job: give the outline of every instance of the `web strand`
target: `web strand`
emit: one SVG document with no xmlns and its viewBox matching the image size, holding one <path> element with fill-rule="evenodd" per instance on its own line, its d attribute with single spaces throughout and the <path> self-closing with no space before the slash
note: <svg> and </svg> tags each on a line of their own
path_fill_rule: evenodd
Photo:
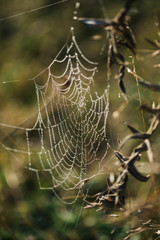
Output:
<svg viewBox="0 0 160 240">
<path fill-rule="evenodd" d="M 55 5 L 57 5 L 61 3 L 67 2 L 69 0 L 61 0 L 63 1 L 59 1 L 51 4 L 45 5 L 41 7 L 36 8 L 22 12 L 12 15 L 2 18 L 0 20 L 1 21 L 7 20 L 17 17 L 27 14 L 35 12 L 43 9 L 51 7 Z"/>
</svg>

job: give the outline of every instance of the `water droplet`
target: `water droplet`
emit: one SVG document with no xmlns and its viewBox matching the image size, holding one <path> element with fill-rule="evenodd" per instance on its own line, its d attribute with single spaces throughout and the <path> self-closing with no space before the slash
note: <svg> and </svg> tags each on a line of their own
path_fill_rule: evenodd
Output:
<svg viewBox="0 0 160 240">
<path fill-rule="evenodd" d="M 118 118 L 119 117 L 119 113 L 120 112 L 117 111 L 113 112 L 113 116 L 114 118 Z"/>
<path fill-rule="evenodd" d="M 155 102 L 152 103 L 152 108 L 155 109 L 156 105 L 155 107 Z"/>
<path fill-rule="evenodd" d="M 76 2 L 75 9 L 78 9 L 80 6 L 80 2 Z"/>
</svg>

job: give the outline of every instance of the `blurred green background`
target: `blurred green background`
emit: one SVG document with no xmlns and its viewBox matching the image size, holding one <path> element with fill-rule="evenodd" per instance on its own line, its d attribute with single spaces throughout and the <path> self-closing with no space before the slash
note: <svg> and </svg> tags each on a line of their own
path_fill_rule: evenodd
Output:
<svg viewBox="0 0 160 240">
<path fill-rule="evenodd" d="M 0 127 L 0 236 L 1 240 L 17 239 L 32 240 L 36 239 L 57 240 L 74 239 L 95 240 L 124 239 L 129 230 L 142 224 L 143 220 L 154 219 L 155 224 L 159 222 L 159 215 L 156 207 L 159 202 L 159 197 L 155 198 L 154 191 L 159 196 L 159 156 L 160 152 L 159 145 L 160 140 L 159 129 L 152 140 L 155 163 L 151 167 L 146 156 L 143 157 L 144 163 L 141 167 L 145 174 L 150 174 L 154 175 L 155 184 L 153 178 L 145 184 L 135 182 L 131 177 L 129 182 L 128 193 L 131 210 L 135 208 L 143 209 L 143 213 L 140 217 L 124 214 L 117 218 L 92 209 L 83 209 L 84 204 L 80 198 L 74 205 L 65 205 L 56 198 L 52 192 L 40 190 L 35 174 L 25 168 L 27 161 L 23 155 L 11 153 L 3 147 L 6 143 L 9 135 L 12 139 L 14 148 L 27 143 L 22 135 L 17 133 L 12 134 L 12 129 Z M 66 41 L 71 27 L 74 27 L 76 39 L 84 55 L 89 59 L 99 63 L 99 71 L 96 80 L 97 90 L 102 93 L 106 86 L 107 52 L 108 41 L 106 37 L 106 32 L 102 29 L 90 28 L 73 19 L 76 1 L 70 0 L 37 10 L 42 7 L 57 2 L 49 0 L 22 0 L 1 0 L 0 15 L 0 122 L 10 125 L 32 127 L 35 121 L 35 116 L 37 112 L 37 101 L 33 81 L 29 80 L 46 68 L 55 57 Z M 137 74 L 148 81 L 159 83 L 160 68 L 154 68 L 153 64 L 159 64 L 159 56 L 152 58 L 150 50 L 155 49 L 144 40 L 148 38 L 153 40 L 159 38 L 159 33 L 155 23 L 155 18 L 160 8 L 160 2 L 156 0 L 135 1 L 131 13 L 131 25 L 137 41 L 137 54 L 135 62 Z M 143 131 L 144 129 L 141 113 L 139 109 L 139 101 L 136 80 L 127 72 L 124 80 L 129 100 L 127 104 L 123 97 L 114 76 L 119 67 L 115 67 L 111 78 L 109 99 L 110 103 L 110 110 L 108 120 L 108 138 L 113 149 L 118 149 L 118 139 L 122 140 L 129 132 L 123 123 L 126 121 Z M 125 1 L 120 0 L 81 0 L 77 12 L 77 17 L 96 18 L 113 18 Z M 142 102 L 150 105 L 159 102 L 159 95 L 140 87 Z M 135 235 L 132 239 L 155 239 L 159 226 Z M 104 178 L 98 177 L 94 183 L 94 193 L 107 187 Z M 113 168 L 106 166 L 106 174 L 117 170 L 115 157 L 113 157 Z M 130 142 L 125 150 L 125 154 L 129 153 L 136 142 Z M 150 115 L 144 114 L 146 129 L 149 124 Z M 131 63 L 129 51 L 124 50 L 127 62 Z M 108 158 L 113 156 L 113 151 L 109 149 Z M 117 118 L 113 117 L 115 112 L 120 113 Z M 102 36 L 95 40 L 95 35 Z M 151 201 L 150 208 L 146 204 Z M 127 65 L 132 69 L 133 65 Z"/>
</svg>

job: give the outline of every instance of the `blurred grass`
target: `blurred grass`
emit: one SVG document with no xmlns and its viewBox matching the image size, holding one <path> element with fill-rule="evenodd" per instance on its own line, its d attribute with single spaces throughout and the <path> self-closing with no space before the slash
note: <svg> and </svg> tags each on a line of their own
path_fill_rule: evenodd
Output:
<svg viewBox="0 0 160 240">
<path fill-rule="evenodd" d="M 36 99 L 34 85 L 29 79 L 33 77 L 46 68 L 56 55 L 66 41 L 70 27 L 74 26 L 77 40 L 85 56 L 93 61 L 100 63 L 99 70 L 96 81 L 96 85 L 99 92 L 102 92 L 106 84 L 107 47 L 100 56 L 100 54 L 103 44 L 107 42 L 105 36 L 105 32 L 101 30 L 89 29 L 78 22 L 73 21 L 73 14 L 75 5 L 75 1 L 68 1 L 61 4 L 6 20 L 0 21 L 0 112 L 1 122 L 18 126 L 23 123 L 27 127 L 33 126 L 34 120 L 34 116 L 37 110 Z M 142 222 L 139 216 L 125 216 L 125 212 L 119 219 L 113 216 L 108 216 L 95 211 L 95 209 L 82 209 L 82 202 L 80 198 L 74 206 L 69 206 L 62 204 L 51 191 L 40 191 L 35 175 L 25 169 L 26 161 L 25 156 L 11 154 L 1 147 L 0 154 L 0 239 L 5 240 L 14 239 L 37 240 L 42 239 L 51 240 L 98 239 L 96 240 L 122 239 L 126 236 L 128 231 Z M 134 78 L 127 73 L 124 80 L 129 97 L 129 104 L 125 104 L 124 100 L 120 93 L 116 79 L 112 78 L 110 84 L 110 112 L 108 120 L 108 136 L 111 145 L 115 150 L 118 146 L 117 139 L 122 140 L 129 132 L 123 124 L 126 121 L 143 131 L 144 129 L 141 114 L 139 110 L 139 103 L 136 82 Z M 137 39 L 137 49 L 153 49 L 145 41 L 145 37 L 153 39 L 158 38 L 157 30 L 154 24 L 155 9 L 154 4 L 157 4 L 156 9 L 160 9 L 160 3 L 157 1 L 135 1 L 131 24 Z M 102 8 L 99 2 L 103 2 L 103 6 L 107 16 L 112 18 L 122 5 L 124 1 L 85 1 L 83 0 L 78 11 L 78 17 L 84 17 L 103 18 L 103 13 Z M 32 1 L 7 1 L 1 0 L 0 19 L 20 12 L 24 12 L 53 2 L 50 1 L 42 1 L 38 0 Z M 159 57 L 153 59 L 146 54 L 137 53 L 136 69 L 137 73 L 146 80 L 159 84 L 159 70 L 152 67 L 154 63 L 159 63 Z M 141 201 L 145 206 L 146 202 L 153 198 L 154 190 L 153 182 L 143 184 L 135 183 L 132 178 L 130 180 L 128 194 L 131 198 L 131 206 L 135 201 L 140 203 L 135 208 L 144 208 L 140 204 Z M 159 94 L 153 94 L 146 89 L 140 88 L 141 96 L 144 103 L 152 104 L 153 101 L 159 101 Z M 154 135 L 153 145 L 155 162 L 159 162 L 159 155 L 160 151 L 159 146 L 160 137 L 159 132 Z M 157 230 L 153 230 L 148 233 L 147 238 L 145 232 L 138 234 L 132 239 L 136 240 L 141 239 L 151 239 Z M 157 207 L 153 199 L 152 208 L 141 210 L 147 213 L 144 219 L 153 218 L 152 214 Z M 105 188 L 105 181 L 100 179 L 95 180 L 94 191 Z M 118 118 L 113 118 L 113 113 L 119 109 L 124 103 L 124 108 Z M 4 143 L 4 140 L 11 132 L 1 132 L 1 142 Z M 155 177 L 158 196 L 159 196 L 159 171 Z M 97 42 L 91 37 L 97 34 L 102 34 L 103 38 Z M 129 153 L 133 146 L 132 142 L 127 147 L 126 152 Z M 147 126 L 150 117 L 145 113 L 145 121 Z M 24 144 L 22 135 L 16 144 Z M 158 214 L 154 217 L 155 222 L 159 222 Z M 130 53 L 126 52 L 126 60 L 131 61 L 128 57 Z M 107 165 L 106 172 L 110 171 Z M 113 154 L 109 151 L 109 157 Z M 113 166 L 116 160 L 113 158 Z M 118 70 L 115 66 L 114 72 Z M 145 156 L 144 162 L 147 161 Z"/>
</svg>

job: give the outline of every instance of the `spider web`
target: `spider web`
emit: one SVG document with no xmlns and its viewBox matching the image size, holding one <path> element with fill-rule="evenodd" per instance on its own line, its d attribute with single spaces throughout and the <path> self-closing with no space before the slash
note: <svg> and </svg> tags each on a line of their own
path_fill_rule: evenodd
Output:
<svg viewBox="0 0 160 240">
<path fill-rule="evenodd" d="M 32 129 L 26 129 L 26 135 L 28 151 L 29 169 L 35 172 L 41 189 L 52 189 L 56 194 L 56 189 L 60 188 L 66 191 L 71 191 L 79 188 L 78 195 L 81 191 L 80 185 L 84 179 L 92 174 L 97 174 L 101 169 L 102 163 L 107 153 L 107 147 L 106 124 L 109 109 L 108 94 L 108 90 L 105 90 L 103 95 L 99 96 L 97 92 L 93 91 L 94 87 L 94 77 L 97 70 L 97 64 L 87 59 L 82 53 L 76 41 L 73 28 L 72 27 L 70 36 L 66 43 L 51 64 L 42 72 L 33 79 L 36 91 L 38 107 L 37 119 Z M 45 84 L 39 84 L 39 78 L 43 78 L 44 73 L 48 74 Z M 89 166 L 94 163 L 94 170 L 90 171 Z M 59 68 L 59 74 L 56 72 Z"/>
<path fill-rule="evenodd" d="M 1 123 L 1 128 L 5 128 L 5 132 L 12 128 L 16 134 L 19 130 L 21 138 L 17 141 L 17 148 L 9 143 L 4 141 L 0 143 L 3 148 L 11 153 L 14 158 L 17 152 L 28 156 L 28 169 L 36 173 L 40 189 L 47 190 L 52 190 L 57 197 L 64 202 L 71 203 L 75 202 L 79 195 L 85 196 L 82 186 L 86 179 L 99 174 L 102 172 L 103 163 L 107 154 L 108 142 L 106 134 L 106 126 L 109 109 L 109 99 L 108 101 L 109 88 L 105 89 L 103 94 L 99 96 L 97 92 L 94 79 L 97 71 L 97 63 L 91 61 L 84 56 L 76 41 L 73 28 L 71 28 L 68 39 L 58 54 L 48 67 L 32 79 L 35 87 L 37 99 L 37 105 L 38 109 L 35 123 L 32 128 L 19 127 Z M 61 199 L 72 195 L 75 197 L 70 202 Z M 20 150 L 23 144 L 22 139 L 26 138 L 26 150 Z M 12 137 L 14 140 L 14 135 L 12 132 Z"/>
</svg>

